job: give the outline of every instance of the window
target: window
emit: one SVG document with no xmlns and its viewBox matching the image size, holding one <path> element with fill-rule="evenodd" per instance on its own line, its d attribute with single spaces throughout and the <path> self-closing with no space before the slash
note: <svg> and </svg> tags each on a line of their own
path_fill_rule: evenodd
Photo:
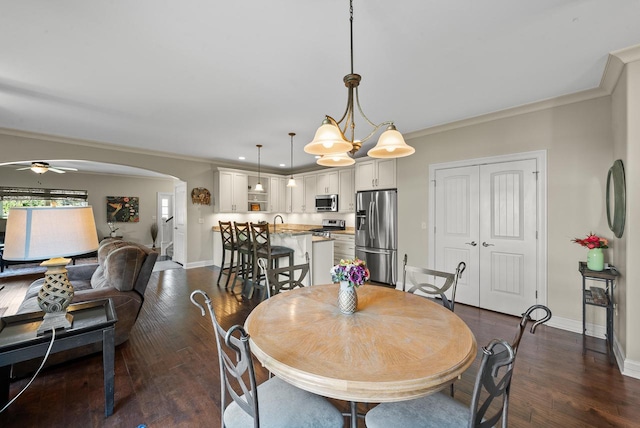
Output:
<svg viewBox="0 0 640 428">
<path fill-rule="evenodd" d="M 15 207 L 63 206 L 87 206 L 88 191 L 84 190 L 49 189 L 31 188 L 6 187 L 0 187 L 0 200 L 2 203 L 2 213 L 1 218 L 7 218 L 9 209 Z"/>
</svg>

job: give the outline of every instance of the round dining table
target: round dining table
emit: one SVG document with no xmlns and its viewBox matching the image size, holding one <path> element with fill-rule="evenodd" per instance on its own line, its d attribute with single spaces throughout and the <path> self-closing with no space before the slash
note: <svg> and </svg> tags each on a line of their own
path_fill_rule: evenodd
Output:
<svg viewBox="0 0 640 428">
<path fill-rule="evenodd" d="M 456 315 L 439 304 L 423 297 L 386 287 L 367 284 L 358 288 L 358 309 L 351 316 L 341 313 L 337 304 L 339 284 L 304 287 L 278 294 L 259 304 L 246 319 L 245 328 L 250 337 L 250 346 L 253 353 L 263 366 L 276 376 L 297 387 L 324 396 L 352 402 L 352 426 L 356 402 L 375 403 L 407 400 L 427 395 L 440 390 L 458 378 L 472 363 L 476 356 L 477 348 L 475 337 L 467 325 Z"/>
</svg>

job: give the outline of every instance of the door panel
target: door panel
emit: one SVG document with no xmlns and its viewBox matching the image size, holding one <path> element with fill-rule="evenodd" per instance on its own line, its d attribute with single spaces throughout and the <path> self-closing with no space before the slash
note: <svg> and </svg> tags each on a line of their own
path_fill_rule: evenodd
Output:
<svg viewBox="0 0 640 428">
<path fill-rule="evenodd" d="M 458 284 L 456 301 L 500 312 L 519 315 L 530 306 L 536 303 L 537 277 L 537 205 L 536 160 L 527 160 L 436 170 L 435 209 L 435 269 L 454 273 L 458 262 L 463 261 L 468 265 Z"/>
<path fill-rule="evenodd" d="M 479 252 L 478 237 L 479 233 L 478 229 L 479 193 L 478 182 L 479 166 L 470 167 L 456 168 L 436 171 L 436 197 L 435 203 L 436 217 L 435 240 L 435 269 L 447 272 L 454 272 L 459 262 L 464 261 L 467 269 L 458 283 L 455 301 L 479 307 L 479 266 L 478 262 Z"/>
<path fill-rule="evenodd" d="M 524 160 L 512 162 L 482 165 L 480 176 L 481 202 L 480 223 L 480 240 L 482 247 L 480 251 L 480 297 L 481 307 L 492 310 L 515 315 L 519 315 L 530 306 L 536 303 L 537 276 L 536 201 L 536 160 Z"/>
</svg>

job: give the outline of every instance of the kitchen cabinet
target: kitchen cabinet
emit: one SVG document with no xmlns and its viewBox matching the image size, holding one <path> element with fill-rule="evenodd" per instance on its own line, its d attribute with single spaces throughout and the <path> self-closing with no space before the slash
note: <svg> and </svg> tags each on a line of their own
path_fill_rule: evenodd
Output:
<svg viewBox="0 0 640 428">
<path fill-rule="evenodd" d="M 339 263 L 341 259 L 353 259 L 355 256 L 355 236 L 350 234 L 336 233 L 332 233 L 331 237 L 334 241 L 334 247 L 333 251 L 334 257 L 334 265 Z"/>
<path fill-rule="evenodd" d="M 244 173 L 233 171 L 220 170 L 215 174 L 214 197 L 214 207 L 217 212 L 247 212 L 248 208 L 248 175 Z"/>
<path fill-rule="evenodd" d="M 396 188 L 396 159 L 369 159 L 365 161 L 357 162 L 355 166 L 355 191 L 386 189 Z"/>
<path fill-rule="evenodd" d="M 339 179 L 339 185 L 338 200 L 339 212 L 355 212 L 355 205 L 354 168 L 338 169 Z"/>
<path fill-rule="evenodd" d="M 269 177 L 269 201 L 268 212 L 286 212 L 288 207 L 286 194 L 287 192 L 286 184 L 287 180 L 286 178 L 278 177 Z"/>
<path fill-rule="evenodd" d="M 315 213 L 316 178 L 316 174 L 310 174 L 301 176 L 297 186 L 292 188 L 291 197 L 291 212 L 296 213 Z"/>
<path fill-rule="evenodd" d="M 333 171 L 318 173 L 316 176 L 316 194 L 319 195 L 339 194 L 339 174 L 337 170 L 331 170 Z"/>
</svg>

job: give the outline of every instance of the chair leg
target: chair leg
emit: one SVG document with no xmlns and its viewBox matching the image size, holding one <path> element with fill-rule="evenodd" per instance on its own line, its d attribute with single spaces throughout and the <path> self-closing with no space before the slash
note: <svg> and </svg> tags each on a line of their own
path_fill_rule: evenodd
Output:
<svg viewBox="0 0 640 428">
<path fill-rule="evenodd" d="M 219 286 L 220 284 L 220 280 L 224 269 L 225 263 L 226 250 L 223 245 L 222 252 L 222 259 L 219 274 L 217 280 L 217 285 Z"/>
<path fill-rule="evenodd" d="M 231 250 L 230 261 L 229 267 L 227 269 L 227 278 L 225 282 L 225 289 L 228 289 L 232 271 L 234 267 L 235 250 Z"/>
</svg>

